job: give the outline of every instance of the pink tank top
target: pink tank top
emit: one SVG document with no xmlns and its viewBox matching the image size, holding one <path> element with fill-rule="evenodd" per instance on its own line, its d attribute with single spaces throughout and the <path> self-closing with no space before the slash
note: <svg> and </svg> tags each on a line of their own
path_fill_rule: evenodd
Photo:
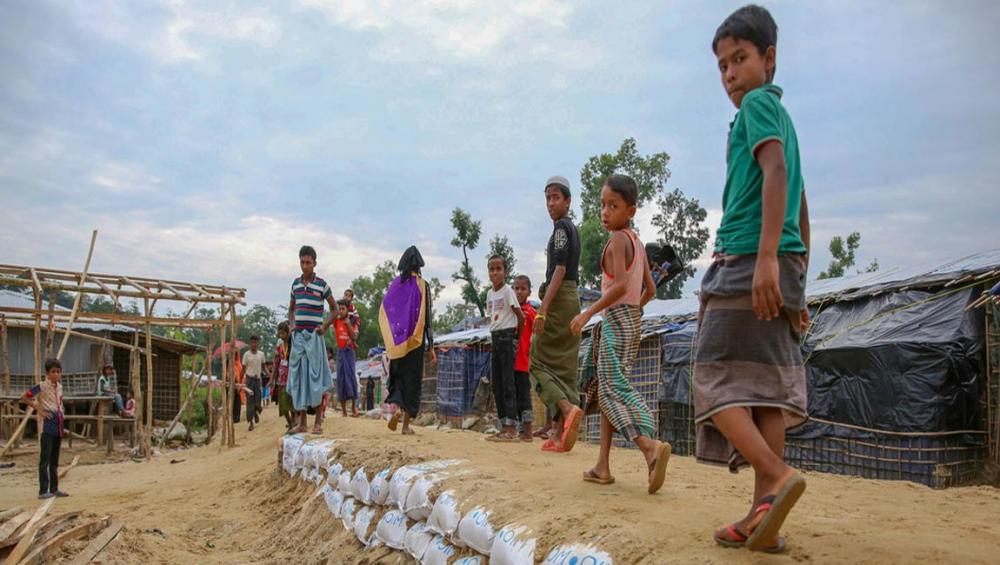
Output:
<svg viewBox="0 0 1000 565">
<path fill-rule="evenodd" d="M 645 248 L 631 229 L 622 230 L 629 238 L 633 246 L 633 257 L 631 263 L 627 265 L 625 276 L 626 280 L 626 293 L 608 308 L 621 304 L 639 306 L 642 294 L 646 260 Z M 607 249 L 606 244 L 602 257 L 602 293 L 606 293 L 613 283 L 614 278 L 612 274 L 608 273 L 604 266 L 604 259 Z"/>
</svg>

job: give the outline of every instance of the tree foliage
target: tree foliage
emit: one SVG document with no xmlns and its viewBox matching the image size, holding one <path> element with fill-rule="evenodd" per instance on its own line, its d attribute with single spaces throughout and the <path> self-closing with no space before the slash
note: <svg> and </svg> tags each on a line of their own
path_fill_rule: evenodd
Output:
<svg viewBox="0 0 1000 565">
<path fill-rule="evenodd" d="M 481 283 L 475 274 L 474 269 L 470 263 L 468 251 L 477 248 L 481 234 L 481 222 L 472 219 L 471 215 L 460 208 L 454 208 L 451 223 L 456 235 L 451 241 L 451 245 L 462 250 L 463 260 L 458 271 L 452 274 L 453 281 L 462 281 L 462 296 L 465 303 L 475 306 L 479 311 L 481 316 L 485 316 L 485 301 L 480 291 Z"/>
<path fill-rule="evenodd" d="M 849 234 L 846 239 L 840 236 L 834 236 L 829 244 L 829 248 L 832 258 L 827 270 L 821 272 L 817 278 L 821 279 L 834 278 L 844 276 L 845 272 L 855 265 L 856 256 L 856 252 L 860 245 L 861 233 L 856 231 Z M 866 272 L 873 272 L 879 269 L 877 258 L 866 268 Z"/>
<path fill-rule="evenodd" d="M 658 233 L 660 243 L 671 245 L 685 266 L 684 270 L 658 290 L 658 297 L 662 299 L 672 299 L 681 298 L 684 284 L 689 279 L 694 276 L 696 269 L 691 263 L 702 254 L 707 244 L 710 234 L 709 230 L 704 224 L 708 212 L 702 207 L 697 199 L 687 197 L 679 188 L 669 192 L 661 192 L 657 200 L 658 211 L 654 216 L 652 222 Z"/>
<path fill-rule="evenodd" d="M 669 155 L 663 152 L 645 156 L 640 155 L 634 138 L 626 138 L 616 153 L 606 153 L 591 157 L 581 170 L 581 192 L 580 196 L 582 219 L 580 226 L 581 246 L 580 281 L 581 285 L 595 287 L 601 283 L 600 257 L 610 235 L 602 226 L 600 215 L 601 207 L 601 192 L 606 178 L 612 174 L 627 174 L 636 181 L 638 189 L 638 207 L 648 203 L 662 190 L 670 176 L 668 167 Z"/>
<path fill-rule="evenodd" d="M 351 287 L 354 292 L 354 304 L 360 319 L 360 327 L 358 339 L 358 352 L 360 357 L 365 357 L 370 349 L 380 344 L 382 340 L 378 319 L 383 297 L 390 284 L 396 276 L 396 266 L 393 261 L 387 260 L 377 266 L 371 275 L 357 277 L 351 283 Z"/>
<path fill-rule="evenodd" d="M 490 243 L 490 251 L 486 254 L 487 262 L 491 256 L 497 255 L 504 258 L 507 266 L 507 273 L 505 281 L 507 284 L 511 284 L 516 273 L 515 268 L 517 261 L 512 247 L 506 235 L 495 234 Z"/>
</svg>

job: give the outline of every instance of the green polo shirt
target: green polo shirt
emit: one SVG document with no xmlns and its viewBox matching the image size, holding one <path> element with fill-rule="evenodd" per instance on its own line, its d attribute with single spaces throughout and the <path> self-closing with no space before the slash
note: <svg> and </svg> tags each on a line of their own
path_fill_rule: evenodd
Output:
<svg viewBox="0 0 1000 565">
<path fill-rule="evenodd" d="M 787 174 L 787 200 L 786 213 L 778 250 L 779 254 L 806 252 L 799 225 L 799 216 L 804 186 L 801 171 L 797 137 L 790 117 L 780 100 L 782 89 L 774 84 L 766 84 L 746 94 L 730 127 L 727 155 L 727 175 L 723 199 L 723 218 L 716 237 L 715 252 L 727 254 L 754 254 L 758 252 L 762 219 L 763 172 L 755 157 L 755 151 L 765 142 L 778 139 L 783 145 Z"/>
</svg>

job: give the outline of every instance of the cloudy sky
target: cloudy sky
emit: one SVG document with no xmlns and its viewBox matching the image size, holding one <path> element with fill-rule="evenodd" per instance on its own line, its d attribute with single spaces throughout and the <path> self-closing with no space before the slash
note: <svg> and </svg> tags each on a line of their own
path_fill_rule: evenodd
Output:
<svg viewBox="0 0 1000 565">
<path fill-rule="evenodd" d="M 319 250 L 319 271 L 338 289 L 415 242 L 428 260 L 427 273 L 448 282 L 461 253 L 451 247 L 450 210 L 460 205 L 483 222 L 484 242 L 496 232 L 510 236 L 522 271 L 540 277 L 549 225 L 541 191 L 545 177 L 561 173 L 578 185 L 580 168 L 590 155 L 614 150 L 631 135 L 643 153 L 669 152 L 672 188 L 677 186 L 709 208 L 713 231 L 719 222 L 727 125 L 735 111 L 724 95 L 709 44 L 716 27 L 740 2 L 607 2 L 428 0 L 300 0 L 244 7 L 235 2 L 54 2 L 15 0 L 4 5 L 0 37 L 0 262 L 80 269 L 92 228 L 100 230 L 92 270 L 247 287 L 250 302 L 282 304 L 297 269 L 297 246 L 308 242 Z M 861 265 L 876 257 L 884 267 L 952 258 L 995 247 L 1000 230 L 1000 72 L 1000 53 L 989 40 L 1000 27 L 1000 11 L 993 2 L 781 2 L 766 2 L 780 26 L 777 81 L 797 127 L 813 217 L 814 266 L 827 263 L 826 244 L 833 235 L 862 231 Z M 484 248 L 473 253 L 485 280 Z M 459 287 L 451 284 L 445 297 L 456 299 Z"/>
</svg>

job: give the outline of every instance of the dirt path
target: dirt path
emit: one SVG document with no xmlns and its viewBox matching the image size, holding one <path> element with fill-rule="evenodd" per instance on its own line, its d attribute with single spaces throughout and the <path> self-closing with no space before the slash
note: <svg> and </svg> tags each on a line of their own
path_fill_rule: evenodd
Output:
<svg viewBox="0 0 1000 565">
<path fill-rule="evenodd" d="M 582 445 L 570 455 L 540 453 L 538 444 L 492 444 L 476 433 L 419 429 L 416 437 L 391 436 L 380 421 L 335 418 L 326 422 L 327 436 L 339 438 L 343 461 L 366 462 L 369 470 L 428 459 L 457 458 L 468 460 L 470 472 L 446 483 L 467 499 L 466 505 L 482 504 L 493 511 L 495 527 L 516 521 L 532 527 L 539 540 L 536 556 L 542 558 L 554 543 L 593 542 L 612 555 L 617 563 L 838 561 L 860 563 L 913 562 L 994 562 L 1000 552 L 1000 490 L 985 486 L 936 491 L 910 483 L 877 481 L 808 473 L 809 488 L 785 527 L 790 549 L 788 556 L 761 556 L 714 546 L 712 529 L 744 513 L 749 503 L 751 475 L 733 476 L 721 469 L 698 465 L 690 458 L 676 457 L 671 461 L 666 485 L 657 496 L 646 495 L 644 465 L 637 451 L 615 450 L 611 457 L 617 484 L 605 487 L 582 482 L 579 475 L 595 461 L 596 448 Z M 126 524 L 125 532 L 101 555 L 105 563 L 285 562 L 328 563 L 408 562 L 398 554 L 379 549 L 366 553 L 329 515 L 322 503 L 306 503 L 316 487 L 277 473 L 277 441 L 282 429 L 271 409 L 264 424 L 250 434 L 238 425 L 238 447 L 220 452 L 216 446 L 166 454 L 149 463 L 120 462 L 77 466 L 62 485 L 72 496 L 57 502 L 58 511 L 80 510 L 113 516 Z M 17 469 L 0 471 L 0 507 L 37 505 L 35 455 L 19 456 Z"/>
</svg>

